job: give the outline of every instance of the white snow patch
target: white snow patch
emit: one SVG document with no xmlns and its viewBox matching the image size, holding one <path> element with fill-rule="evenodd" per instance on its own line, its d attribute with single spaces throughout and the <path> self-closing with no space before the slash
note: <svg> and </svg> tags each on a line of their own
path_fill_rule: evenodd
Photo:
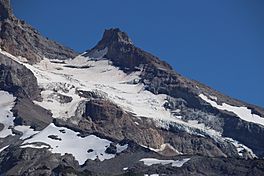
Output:
<svg viewBox="0 0 264 176">
<path fill-rule="evenodd" d="M 120 153 L 128 148 L 128 144 L 126 144 L 122 146 L 119 144 L 116 145 L 117 151 L 117 153 Z"/>
<path fill-rule="evenodd" d="M 137 125 L 139 125 L 139 123 L 137 122 L 133 122 Z"/>
<path fill-rule="evenodd" d="M 39 132 L 40 131 L 33 131 L 35 130 L 29 127 L 31 126 L 22 126 L 18 125 L 20 126 L 15 126 L 15 128 L 14 129 L 23 133 L 23 135 L 19 138 L 23 140 L 30 137 L 35 134 Z"/>
<path fill-rule="evenodd" d="M 57 127 L 52 123 L 40 132 L 31 138 L 24 141 L 23 144 L 27 144 L 20 147 L 27 147 L 27 145 L 32 143 L 41 142 L 50 145 L 50 149 L 49 150 L 53 153 L 59 153 L 62 155 L 68 153 L 72 154 L 75 158 L 81 165 L 84 164 L 87 159 L 95 160 L 97 157 L 101 161 L 115 157 L 115 154 L 109 154 L 105 153 L 106 148 L 112 143 L 111 141 L 97 137 L 98 136 L 90 135 L 83 138 L 79 136 L 78 137 L 79 133 L 64 127 Z M 123 146 L 117 146 L 118 152 L 121 152 L 127 148 L 127 145 Z M 55 136 L 58 139 L 52 139 L 49 137 L 47 137 L 51 135 Z M 94 150 L 88 153 L 89 148 L 90 149 Z"/>
<path fill-rule="evenodd" d="M 160 164 L 165 165 L 170 164 L 174 167 L 182 167 L 184 163 L 185 163 L 190 160 L 190 158 L 186 158 L 181 160 L 161 160 L 154 158 L 144 158 L 140 160 L 138 160 L 144 162 L 145 165 L 150 166 L 156 164 Z"/>
<path fill-rule="evenodd" d="M 262 125 L 264 126 L 264 118 L 260 117 L 259 115 L 253 114 L 252 115 L 252 111 L 249 108 L 245 107 L 240 107 L 234 106 L 224 103 L 222 105 L 218 105 L 216 102 L 211 100 L 206 96 L 202 94 L 200 94 L 199 97 L 208 103 L 212 106 L 221 110 L 225 110 L 231 112 L 232 112 L 238 116 L 240 118 L 245 121 L 246 121 Z"/>
<path fill-rule="evenodd" d="M 0 132 L 0 138 L 4 138 L 10 135 L 13 135 L 12 132 L 11 128 L 14 126 L 13 120 L 15 119 L 13 116 L 13 112 L 12 114 L 11 110 L 15 104 L 15 102 L 16 98 L 12 95 L 5 91 L 0 91 L 0 123 L 4 125 L 4 127 Z"/>
<path fill-rule="evenodd" d="M 217 97 L 215 96 L 210 96 L 212 95 L 208 96 L 213 100 L 217 101 Z"/>
</svg>

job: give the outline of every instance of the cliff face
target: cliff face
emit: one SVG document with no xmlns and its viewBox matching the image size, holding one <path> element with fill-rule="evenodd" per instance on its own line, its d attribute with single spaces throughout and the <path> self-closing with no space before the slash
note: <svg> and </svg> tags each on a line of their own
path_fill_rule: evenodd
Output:
<svg viewBox="0 0 264 176">
<path fill-rule="evenodd" d="M 35 63 L 41 60 L 45 57 L 51 59 L 64 59 L 73 58 L 78 54 L 72 50 L 46 38 L 41 35 L 38 31 L 27 24 L 23 21 L 18 19 L 13 15 L 9 0 L 1 0 L 0 11 L 0 45 L 1 49 L 6 51 L 16 56 L 21 56 L 27 58 L 30 63 Z"/>
<path fill-rule="evenodd" d="M 23 97 L 27 97 L 33 100 L 39 97 L 40 97 L 40 90 L 37 83 L 37 80 L 33 73 L 28 69 L 24 66 L 6 56 L 2 54 L 0 54 L 0 66 L 1 70 L 0 79 L 0 89 L 3 90 L 7 91 L 15 95 L 16 96 Z"/>
</svg>

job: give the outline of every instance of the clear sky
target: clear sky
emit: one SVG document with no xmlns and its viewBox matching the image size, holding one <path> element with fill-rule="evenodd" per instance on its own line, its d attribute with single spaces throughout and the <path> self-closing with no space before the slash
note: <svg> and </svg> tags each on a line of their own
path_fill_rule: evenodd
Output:
<svg viewBox="0 0 264 176">
<path fill-rule="evenodd" d="M 136 46 L 148 51 L 166 61 L 174 67 L 176 71 L 189 78 L 194 79 L 206 84 L 223 93 L 238 99 L 264 107 L 264 0 L 258 0 L 149 0 L 49 0 L 11 0 L 15 15 L 24 20 L 36 28 L 44 35 L 51 39 L 55 40 L 80 52 L 84 51 L 94 46 L 100 39 L 105 28 L 118 27 L 122 30 L 127 32 Z"/>
</svg>

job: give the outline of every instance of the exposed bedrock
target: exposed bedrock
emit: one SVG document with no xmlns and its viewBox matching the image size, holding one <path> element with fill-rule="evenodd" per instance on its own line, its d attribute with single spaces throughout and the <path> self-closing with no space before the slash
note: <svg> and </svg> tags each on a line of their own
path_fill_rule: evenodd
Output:
<svg viewBox="0 0 264 176">
<path fill-rule="evenodd" d="M 34 63 L 40 61 L 45 57 L 51 59 L 64 59 L 73 58 L 78 54 L 72 50 L 44 37 L 35 29 L 29 25 L 25 23 L 25 21 L 17 19 L 13 14 L 11 9 L 9 0 L 1 0 L 0 7 L 0 45 L 1 49 L 6 51 L 10 53 L 15 56 L 21 56 L 28 59 L 29 63 Z"/>
<path fill-rule="evenodd" d="M 12 94 L 17 97 L 15 105 L 13 109 L 14 116 L 16 117 L 15 122 L 18 125 L 27 125 L 31 126 L 36 129 L 42 129 L 48 125 L 52 120 L 51 113 L 43 108 L 33 103 L 33 100 L 40 99 L 40 90 L 37 83 L 37 79 L 31 71 L 21 64 L 2 54 L 0 54 L 0 89 L 8 92 Z"/>
</svg>

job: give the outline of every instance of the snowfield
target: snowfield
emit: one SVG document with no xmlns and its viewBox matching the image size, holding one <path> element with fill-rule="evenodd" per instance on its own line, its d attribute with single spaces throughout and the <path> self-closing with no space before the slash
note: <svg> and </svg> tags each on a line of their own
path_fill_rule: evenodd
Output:
<svg viewBox="0 0 264 176">
<path fill-rule="evenodd" d="M 110 159 L 115 157 L 115 154 L 109 154 L 104 151 L 109 147 L 112 142 L 108 140 L 100 138 L 94 135 L 90 135 L 86 137 L 80 137 L 78 132 L 75 132 L 67 128 L 63 127 L 57 127 L 52 123 L 40 132 L 35 135 L 31 138 L 24 141 L 21 147 L 23 148 L 27 147 L 36 148 L 48 148 L 53 153 L 59 153 L 64 156 L 67 153 L 72 154 L 75 158 L 82 166 L 88 158 L 92 160 L 98 159 L 102 161 L 106 159 Z M 117 153 L 121 153 L 123 151 L 127 149 L 128 145 L 121 146 L 117 144 Z M 38 146 L 34 145 L 34 143 L 43 143 L 48 145 L 42 145 Z"/>
<path fill-rule="evenodd" d="M 40 131 L 33 131 L 35 130 L 29 127 L 31 126 L 25 126 L 17 125 L 19 126 L 15 126 L 14 129 L 23 133 L 21 137 L 19 138 L 23 140 L 26 139 L 39 132 Z"/>
<path fill-rule="evenodd" d="M 202 94 L 200 94 L 199 97 L 208 103 L 212 106 L 220 110 L 224 110 L 227 111 L 232 112 L 238 116 L 240 118 L 245 121 L 246 121 L 262 125 L 264 126 L 264 118 L 259 116 L 260 115 L 252 114 L 252 112 L 249 108 L 245 107 L 238 107 L 234 106 L 224 103 L 222 105 L 218 105 L 216 102 L 211 100 L 206 96 Z"/>
<path fill-rule="evenodd" d="M 170 164 L 174 167 L 182 167 L 184 163 L 188 162 L 190 159 L 191 158 L 187 158 L 180 160 L 161 160 L 154 158 L 144 158 L 140 160 L 138 160 L 144 162 L 144 165 L 151 166 L 151 165 L 160 164 L 165 165 Z"/>
</svg>

